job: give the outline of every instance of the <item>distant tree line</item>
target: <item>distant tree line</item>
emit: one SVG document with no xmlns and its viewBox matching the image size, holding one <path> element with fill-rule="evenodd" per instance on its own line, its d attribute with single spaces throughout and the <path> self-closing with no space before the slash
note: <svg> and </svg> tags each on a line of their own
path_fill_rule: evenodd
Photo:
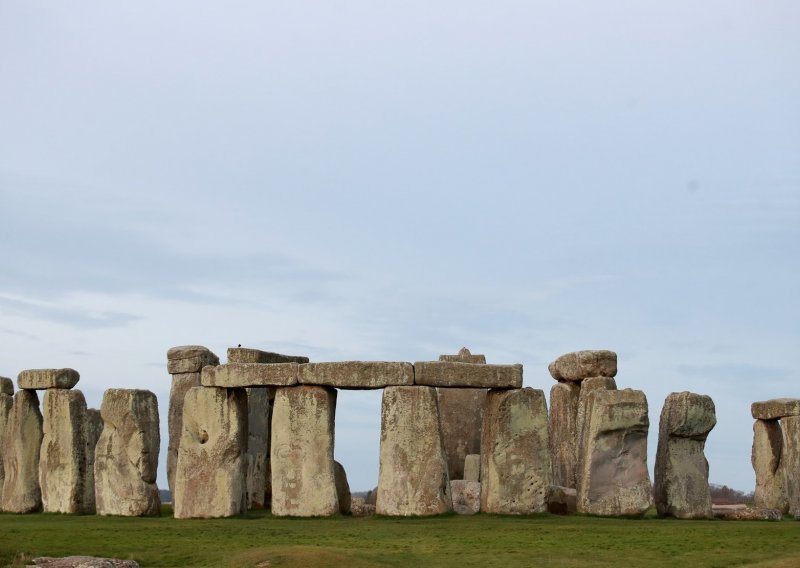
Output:
<svg viewBox="0 0 800 568">
<path fill-rule="evenodd" d="M 729 487 L 725 485 L 721 485 L 710 483 L 710 489 L 711 497 L 713 503 L 719 505 L 742 504 L 749 504 L 753 502 L 754 493 L 752 492 L 746 493 Z"/>
</svg>

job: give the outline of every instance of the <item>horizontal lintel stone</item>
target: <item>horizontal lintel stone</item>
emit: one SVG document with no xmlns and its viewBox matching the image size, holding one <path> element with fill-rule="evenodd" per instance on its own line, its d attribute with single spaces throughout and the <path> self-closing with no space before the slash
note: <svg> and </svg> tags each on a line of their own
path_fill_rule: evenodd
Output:
<svg viewBox="0 0 800 568">
<path fill-rule="evenodd" d="M 295 363 L 277 363 L 273 364 L 253 363 L 229 363 L 224 365 L 204 367 L 201 374 L 201 385 L 207 387 L 243 388 L 250 387 L 292 386 L 298 384 L 298 371 L 299 365 Z"/>
<path fill-rule="evenodd" d="M 167 355 L 168 363 L 167 367 L 170 374 L 179 374 L 200 372 L 203 367 L 207 365 L 219 365 L 219 358 L 206 347 L 197 345 L 189 345 L 174 347 L 168 350 Z"/>
<path fill-rule="evenodd" d="M 765 401 L 755 402 L 751 404 L 751 414 L 754 419 L 767 420 L 771 420 L 778 419 L 790 416 L 796 416 L 800 415 L 800 399 L 786 398 L 778 398 Z"/>
<path fill-rule="evenodd" d="M 300 356 L 286 355 L 252 348 L 232 347 L 227 349 L 227 363 L 263 363 L 267 364 L 282 363 L 309 363 L 309 357 Z"/>
<path fill-rule="evenodd" d="M 19 389 L 37 390 L 41 390 L 54 388 L 59 389 L 71 389 L 78 383 L 80 375 L 76 370 L 69 368 L 61 369 L 37 369 L 25 370 L 19 373 L 17 381 Z"/>
<path fill-rule="evenodd" d="M 428 362 L 415 362 L 414 367 L 415 373 L 414 382 L 418 385 L 441 387 L 474 388 L 522 388 L 523 368 L 521 364 L 507 365 L 483 364 L 437 361 Z"/>
<path fill-rule="evenodd" d="M 328 386 L 345 389 L 379 389 L 391 386 L 412 386 L 414 382 L 414 369 L 410 362 L 383 362 L 347 361 L 345 362 L 333 362 L 311 363 L 301 365 L 299 371 L 299 384 Z"/>
<path fill-rule="evenodd" d="M 592 377 L 615 377 L 617 373 L 617 355 L 614 351 L 602 350 L 586 350 L 568 353 L 560 356 L 547 367 L 553 379 L 560 381 L 579 381 Z"/>
</svg>

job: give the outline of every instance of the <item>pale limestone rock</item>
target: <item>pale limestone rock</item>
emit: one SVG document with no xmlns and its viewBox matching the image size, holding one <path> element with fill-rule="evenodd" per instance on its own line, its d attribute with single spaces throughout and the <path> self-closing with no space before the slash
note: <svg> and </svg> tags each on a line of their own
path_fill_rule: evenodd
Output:
<svg viewBox="0 0 800 568">
<path fill-rule="evenodd" d="M 572 383 L 563 382 L 552 385 L 550 395 L 549 434 L 549 445 L 552 464 L 553 484 L 560 486 L 571 487 L 576 487 L 577 449 L 578 438 L 577 417 L 580 393 L 580 385 Z"/>
<path fill-rule="evenodd" d="M 91 513 L 91 505 L 85 502 L 87 493 L 86 456 L 86 403 L 83 393 L 77 390 L 52 389 L 45 392 L 42 405 L 43 417 L 43 440 L 40 454 L 39 477 L 44 512 L 71 513 Z"/>
<path fill-rule="evenodd" d="M 0 395 L 7 395 L 13 397 L 14 393 L 14 389 L 13 382 L 10 378 L 4 377 L 0 377 Z"/>
<path fill-rule="evenodd" d="M 789 506 L 789 514 L 796 518 L 800 518 L 800 416 L 789 416 L 781 419 L 784 443 L 781 461 L 781 466 L 784 471 L 786 490 Z"/>
<path fill-rule="evenodd" d="M 100 410 L 104 425 L 96 447 L 94 464 L 96 507 L 97 515 L 144 516 L 160 514 L 160 495 L 156 482 L 160 438 L 158 409 L 156 396 L 151 391 L 134 389 L 107 389 L 104 394 Z"/>
<path fill-rule="evenodd" d="M 200 386 L 200 372 L 173 374 L 168 409 L 168 434 L 169 434 L 166 463 L 167 469 L 167 479 L 170 492 L 174 496 L 175 488 L 175 475 L 179 447 L 183 429 L 183 412 L 185 396 L 189 389 Z"/>
<path fill-rule="evenodd" d="M 586 350 L 564 354 L 551 363 L 548 368 L 551 375 L 557 381 L 579 381 L 592 377 L 615 377 L 617 373 L 617 354 L 607 350 Z"/>
<path fill-rule="evenodd" d="M 167 354 L 168 362 L 168 371 L 171 375 L 201 372 L 202 368 L 208 365 L 219 365 L 219 359 L 215 354 L 205 347 L 194 345 L 188 346 L 180 346 L 169 349 Z"/>
<path fill-rule="evenodd" d="M 591 393 L 588 398 L 583 439 L 578 458 L 578 511 L 587 514 L 610 516 L 641 516 L 650 507 L 652 489 L 647 468 L 647 434 L 649 425 L 647 401 L 643 392 L 630 389 L 614 391 L 600 389 Z"/>
<path fill-rule="evenodd" d="M 461 480 L 452 480 L 451 485 L 453 509 L 457 514 L 464 515 L 471 515 L 480 512 L 480 504 L 481 486 L 480 482 Z"/>
<path fill-rule="evenodd" d="M 530 388 L 508 390 L 490 390 L 487 397 L 481 448 L 481 511 L 489 513 L 514 514 L 526 514 L 546 511 L 546 491 L 553 482 L 549 446 L 549 430 L 547 409 L 543 391 Z"/>
<path fill-rule="evenodd" d="M 480 482 L 480 454 L 469 454 L 465 456 L 464 465 L 464 475 L 463 477 L 465 481 L 473 481 Z"/>
<path fill-rule="evenodd" d="M 89 408 L 86 413 L 86 449 L 85 453 L 86 461 L 86 477 L 84 503 L 88 512 L 94 512 L 96 509 L 94 470 L 96 447 L 103 430 L 103 422 L 100 411 L 101 410 Z"/>
<path fill-rule="evenodd" d="M 786 398 L 778 398 L 765 401 L 755 402 L 751 404 L 751 414 L 754 419 L 765 420 L 773 420 L 791 416 L 796 416 L 800 415 L 800 399 Z"/>
<path fill-rule="evenodd" d="M 296 385 L 298 381 L 299 364 L 292 362 L 288 363 L 265 364 L 261 363 L 230 363 L 214 367 L 210 366 L 203 368 L 201 376 L 201 385 L 208 387 L 240 388 L 255 387 L 272 387 Z"/>
<path fill-rule="evenodd" d="M 464 468 L 465 460 L 468 454 L 480 454 L 481 432 L 487 393 L 487 389 L 438 388 L 437 393 L 443 440 L 450 479 L 466 479 L 464 475 Z"/>
<path fill-rule="evenodd" d="M 376 509 L 378 514 L 394 516 L 428 516 L 452 511 L 452 503 L 446 458 L 443 445 L 436 392 L 433 387 L 410 386 L 386 387 L 382 398 L 380 461 Z"/>
<path fill-rule="evenodd" d="M 521 388 L 523 379 L 523 368 L 521 364 L 509 365 L 495 365 L 437 361 L 415 362 L 414 367 L 414 384 L 438 387 L 483 388 Z"/>
<path fill-rule="evenodd" d="M 577 512 L 577 489 L 552 485 L 548 488 L 547 497 L 547 509 L 549 513 L 560 515 L 565 515 Z"/>
<path fill-rule="evenodd" d="M 83 556 L 71 556 L 62 558 L 42 557 L 34 558 L 32 567 L 55 568 L 139 568 L 139 564 L 135 561 L 131 560 L 124 560 L 108 558 Z"/>
<path fill-rule="evenodd" d="M 486 364 L 486 360 L 485 355 L 479 354 L 473 355 L 465 346 L 455 355 L 440 355 L 439 361 L 450 362 L 457 362 L 477 364 Z"/>
<path fill-rule="evenodd" d="M 249 348 L 237 347 L 239 348 L 228 348 L 227 353 L 227 363 L 265 363 L 269 364 L 294 362 L 295 363 L 309 363 L 308 357 L 300 356 L 286 355 Z"/>
<path fill-rule="evenodd" d="M 334 423 L 336 403 L 336 391 L 328 387 L 301 385 L 294 387 L 283 387 L 276 390 L 273 411 L 271 445 L 272 514 L 276 516 L 327 516 L 336 514 L 340 509 L 337 496 L 334 463 Z"/>
<path fill-rule="evenodd" d="M 778 521 L 782 520 L 782 515 L 781 511 L 774 509 L 754 507 L 752 508 L 745 505 L 714 505 L 712 509 L 712 516 L 718 519 L 725 520 L 744 520 L 751 521 L 755 520 L 774 521 Z"/>
<path fill-rule="evenodd" d="M 776 509 L 784 513 L 788 512 L 789 506 L 785 483 L 785 474 L 781 464 L 783 449 L 783 435 L 779 420 L 756 420 L 753 427 L 754 435 L 752 448 L 751 461 L 756 477 L 756 486 L 754 496 L 754 504 L 756 508 Z"/>
<path fill-rule="evenodd" d="M 269 507 L 268 495 L 271 482 L 269 454 L 271 411 L 271 398 L 275 396 L 272 388 L 246 388 L 248 405 L 248 441 L 246 458 L 247 462 L 247 505 L 248 509 Z"/>
<path fill-rule="evenodd" d="M 247 397 L 245 389 L 231 389 L 207 387 L 193 387 L 187 393 L 184 400 L 183 429 L 179 448 L 175 480 L 175 493 L 173 497 L 175 518 L 200 518 L 227 517 L 243 514 L 246 510 L 246 463 L 248 415 L 247 410 Z"/>
<path fill-rule="evenodd" d="M 663 407 L 660 420 L 658 447 L 655 466 L 655 502 L 659 516 L 670 516 L 685 519 L 712 518 L 712 505 L 708 479 L 708 463 L 704 454 L 705 439 L 716 424 L 715 407 L 711 397 L 688 392 L 668 394 Z"/>
<path fill-rule="evenodd" d="M 40 511 L 42 507 L 41 494 L 38 476 L 40 452 L 43 435 L 43 421 L 36 392 L 32 390 L 20 390 L 14 395 L 12 408 L 6 424 L 3 448 L 4 481 L 0 509 L 7 512 L 26 513 Z"/>
<path fill-rule="evenodd" d="M 352 503 L 352 499 L 345 469 L 338 461 L 334 461 L 334 468 L 335 482 L 339 508 L 339 512 L 342 514 L 349 514 L 351 511 Z"/>
<path fill-rule="evenodd" d="M 19 373 L 17 381 L 20 389 L 42 390 L 49 389 L 71 389 L 79 382 L 79 373 L 73 369 L 67 368 L 62 369 L 37 369 L 25 370 Z"/>
<path fill-rule="evenodd" d="M 0 392 L 0 511 L 2 511 L 2 500 L 3 488 L 5 477 L 5 472 L 4 459 L 9 459 L 4 457 L 6 453 L 5 444 L 5 435 L 13 405 L 13 395 L 6 394 L 6 392 Z"/>
<path fill-rule="evenodd" d="M 414 385 L 414 368 L 410 363 L 400 362 L 347 361 L 343 362 L 308 363 L 299 367 L 299 384 L 320 385 L 344 389 L 380 389 L 391 386 Z"/>
</svg>

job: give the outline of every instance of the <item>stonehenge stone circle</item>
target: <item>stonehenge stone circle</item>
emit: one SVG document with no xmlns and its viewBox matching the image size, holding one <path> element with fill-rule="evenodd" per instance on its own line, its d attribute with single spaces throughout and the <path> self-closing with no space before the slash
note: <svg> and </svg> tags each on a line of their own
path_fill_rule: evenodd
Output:
<svg viewBox="0 0 800 568">
<path fill-rule="evenodd" d="M 246 488 L 247 412 L 247 396 L 244 389 L 232 389 L 209 387 L 193 387 L 186 394 L 184 402 L 183 427 L 178 454 L 173 501 L 175 518 L 202 518 L 225 517 L 243 514 L 246 510 Z"/>
<path fill-rule="evenodd" d="M 229 363 L 217 366 L 207 366 L 202 370 L 201 379 L 201 385 L 207 387 L 239 388 L 256 387 L 267 387 L 290 386 L 298 384 L 299 364 L 293 362 L 283 363 L 266 364 L 260 363 Z"/>
<path fill-rule="evenodd" d="M 347 361 L 341 362 L 309 363 L 301 366 L 299 372 L 299 384 L 305 384 L 329 386 L 341 389 L 379 389 L 392 386 L 414 385 L 414 368 L 410 363 L 396 362 L 379 362 Z"/>
<path fill-rule="evenodd" d="M 351 512 L 352 500 L 350 489 L 345 469 L 338 461 L 334 461 L 334 468 L 335 482 L 339 508 L 339 513 L 343 514 L 347 514 Z"/>
<path fill-rule="evenodd" d="M 579 381 L 592 377 L 615 377 L 617 373 L 617 354 L 607 350 L 585 350 L 565 354 L 559 357 L 548 366 L 548 370 L 553 378 L 558 381 Z"/>
<path fill-rule="evenodd" d="M 783 450 L 783 435 L 780 423 L 776 420 L 755 420 L 753 427 L 754 435 L 752 448 L 751 461 L 756 477 L 756 484 L 754 496 L 754 506 L 760 508 L 776 509 L 783 513 L 787 513 L 789 506 L 786 490 L 784 469 L 781 465 Z"/>
<path fill-rule="evenodd" d="M 419 385 L 439 387 L 486 388 L 521 388 L 523 379 L 523 370 L 522 365 L 499 365 L 479 364 L 443 361 L 414 362 L 414 384 Z"/>
<path fill-rule="evenodd" d="M 554 484 L 567 487 L 576 487 L 576 481 L 578 434 L 577 424 L 578 408 L 581 388 L 579 384 L 568 382 L 559 382 L 551 387 L 550 396 L 549 435 L 549 446 L 551 455 Z"/>
<path fill-rule="evenodd" d="M 168 372 L 173 375 L 178 374 L 193 373 L 201 371 L 206 365 L 219 365 L 219 358 L 206 347 L 197 345 L 188 345 L 170 348 L 167 353 L 168 365 Z"/>
<path fill-rule="evenodd" d="M 302 385 L 294 387 L 283 387 L 276 390 L 273 411 L 271 442 L 272 514 L 276 516 L 295 516 L 302 517 L 335 515 L 339 510 L 339 500 L 337 495 L 334 460 L 334 425 L 336 402 L 336 391 L 328 387 Z"/>
<path fill-rule="evenodd" d="M 103 430 L 96 445 L 94 469 L 97 515 L 144 516 L 160 514 L 160 495 L 156 482 L 158 455 L 160 447 L 159 418 L 156 396 L 151 391 L 134 389 L 107 389 L 104 394 L 100 411 L 103 422 Z"/>
<path fill-rule="evenodd" d="M 376 507 L 377 514 L 399 516 L 427 516 L 450 512 L 453 507 L 445 453 L 442 439 L 436 389 L 422 386 L 395 386 L 384 389 L 382 402 L 379 480 Z M 476 368 L 482 365 L 469 365 Z"/>
<path fill-rule="evenodd" d="M 1 509 L 6 512 L 23 513 L 35 512 L 42 510 L 41 492 L 39 482 L 39 462 L 41 445 L 43 437 L 43 420 L 35 390 L 20 390 L 14 396 L 11 412 L 6 424 L 4 440 L 2 444 L 3 452 L 4 478 Z"/>
<path fill-rule="evenodd" d="M 174 484 L 178 453 L 182 431 L 184 399 L 189 389 L 200 385 L 200 372 L 173 374 L 172 376 L 168 412 L 168 444 L 166 464 L 167 470 L 167 479 L 170 492 L 174 495 L 175 482 Z"/>
<path fill-rule="evenodd" d="M 491 389 L 487 396 L 481 447 L 481 511 L 487 513 L 526 514 L 546 511 L 546 491 L 553 482 L 549 446 L 549 430 L 547 409 L 543 391 L 529 388 L 507 390 Z"/>
<path fill-rule="evenodd" d="M 470 454 L 465 457 L 464 464 L 464 475 L 463 479 L 466 481 L 480 481 L 480 454 Z"/>
<path fill-rule="evenodd" d="M 709 396 L 687 392 L 671 393 L 666 399 L 660 416 L 659 437 L 655 468 L 654 496 L 658 515 L 689 519 L 712 518 L 712 505 L 708 479 L 709 466 L 704 454 L 705 439 L 716 424 L 715 405 Z"/>
<path fill-rule="evenodd" d="M 453 508 L 456 513 L 462 515 L 470 515 L 478 513 L 480 509 L 481 484 L 479 482 L 462 480 L 451 480 L 451 487 L 453 504 Z"/>
<path fill-rule="evenodd" d="M 270 388 L 246 388 L 247 397 L 248 437 L 246 459 L 247 470 L 246 475 L 247 505 L 248 509 L 269 507 L 269 502 L 271 482 L 269 449 L 270 445 L 270 426 L 272 414 L 272 405 L 271 398 L 274 398 L 274 389 Z"/>
<path fill-rule="evenodd" d="M 287 355 L 250 348 L 244 348 L 240 347 L 236 348 L 227 348 L 227 363 L 259 363 L 263 364 L 286 363 L 292 362 L 302 364 L 309 362 L 309 358 L 302 356 Z"/>
<path fill-rule="evenodd" d="M 70 389 L 74 387 L 79 380 L 79 373 L 73 369 L 65 368 L 63 369 L 35 369 L 25 370 L 19 373 L 17 381 L 20 389 L 38 390 L 53 389 Z"/>
<path fill-rule="evenodd" d="M 601 389 L 592 392 L 588 397 L 584 432 L 578 459 L 578 512 L 606 516 L 641 516 L 651 505 L 651 487 L 647 466 L 647 436 L 649 424 L 647 400 L 643 392 L 630 389 L 615 391 Z"/>
<path fill-rule="evenodd" d="M 787 417 L 800 415 L 800 399 L 783 398 L 764 401 L 756 402 L 751 405 L 751 413 L 754 419 L 761 420 L 773 420 Z"/>
</svg>

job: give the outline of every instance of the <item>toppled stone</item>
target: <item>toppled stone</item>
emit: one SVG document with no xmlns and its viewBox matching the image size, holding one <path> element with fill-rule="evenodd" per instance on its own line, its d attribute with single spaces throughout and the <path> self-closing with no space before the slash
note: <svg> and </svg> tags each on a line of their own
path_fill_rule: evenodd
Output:
<svg viewBox="0 0 800 568">
<path fill-rule="evenodd" d="M 559 357 L 549 365 L 548 369 L 554 379 L 560 381 L 579 381 L 592 377 L 615 377 L 617 373 L 617 356 L 615 352 L 606 350 L 585 350 L 565 354 Z"/>
<path fill-rule="evenodd" d="M 560 486 L 552 485 L 548 488 L 547 495 L 547 509 L 549 513 L 560 515 L 565 515 L 577 512 L 577 489 Z"/>
<path fill-rule="evenodd" d="M 339 511 L 333 455 L 334 449 L 334 420 L 336 404 L 336 391 L 329 387 L 303 385 L 294 387 L 284 387 L 276 390 L 273 411 L 271 449 L 272 499 L 272 515 L 277 516 L 297 516 L 301 517 L 334 515 Z"/>
<path fill-rule="evenodd" d="M 352 503 L 352 499 L 345 469 L 338 461 L 334 461 L 334 472 L 336 489 L 339 507 L 339 512 L 342 514 L 347 514 L 351 513 Z"/>
<path fill-rule="evenodd" d="M 754 419 L 765 420 L 773 420 L 791 416 L 796 416 L 800 415 L 800 399 L 786 398 L 778 398 L 765 401 L 755 402 L 751 404 L 751 414 Z"/>
<path fill-rule="evenodd" d="M 521 364 L 509 365 L 496 365 L 435 361 L 428 362 L 415 362 L 414 367 L 414 384 L 438 387 L 483 388 L 521 388 L 523 379 L 523 368 Z"/>
<path fill-rule="evenodd" d="M 414 368 L 410 363 L 400 362 L 381 362 L 347 361 L 339 362 L 311 363 L 300 366 L 298 380 L 300 384 L 328 386 L 343 389 L 380 389 L 390 386 L 414 385 Z"/>
<path fill-rule="evenodd" d="M 549 444 L 547 408 L 543 391 L 530 388 L 507 390 L 490 390 L 487 397 L 481 448 L 481 512 L 511 514 L 526 514 L 546 511 L 546 490 L 552 483 L 552 474 Z"/>
<path fill-rule="evenodd" d="M 44 512 L 71 513 L 88 513 L 92 511 L 92 504 L 85 502 L 87 495 L 87 481 L 86 403 L 83 393 L 77 390 L 52 389 L 45 392 L 42 406 L 43 414 L 43 439 L 40 456 L 39 477 Z"/>
<path fill-rule="evenodd" d="M 351 504 L 351 515 L 354 517 L 363 517 L 370 516 L 375 514 L 375 505 L 371 504 L 367 504 L 362 498 L 357 497 L 353 497 Z"/>
<path fill-rule="evenodd" d="M 789 416 L 781 419 L 784 443 L 781 465 L 784 471 L 786 490 L 789 506 L 788 513 L 796 519 L 800 517 L 800 416 Z"/>
<path fill-rule="evenodd" d="M 451 479 L 466 479 L 464 475 L 464 468 L 465 460 L 468 454 L 480 454 L 481 433 L 487 389 L 439 388 L 437 394 L 444 447 L 447 460 L 449 475 Z"/>
<path fill-rule="evenodd" d="M 4 377 L 0 377 L 0 395 L 4 395 L 13 396 L 14 394 L 14 387 L 13 382 L 10 378 Z"/>
<path fill-rule="evenodd" d="M 41 557 L 33 558 L 33 567 L 56 568 L 139 568 L 139 564 L 135 561 L 131 560 L 123 560 L 108 558 L 81 556 L 72 556 L 63 558 Z"/>
<path fill-rule="evenodd" d="M 85 432 L 86 446 L 85 456 L 86 460 L 86 478 L 84 502 L 88 513 L 95 512 L 96 508 L 94 467 L 96 451 L 96 447 L 103 430 L 103 422 L 100 411 L 97 409 L 88 408 L 86 412 Z"/>
<path fill-rule="evenodd" d="M 104 394 L 100 410 L 104 426 L 96 447 L 94 463 L 96 507 L 97 515 L 146 516 L 160 514 L 160 494 L 156 481 L 160 440 L 158 406 L 155 394 L 147 390 L 131 389 L 107 389 Z"/>
<path fill-rule="evenodd" d="M 277 363 L 273 364 L 251 363 L 230 363 L 214 367 L 210 366 L 203 368 L 201 376 L 201 385 L 207 387 L 241 388 L 250 387 L 271 387 L 296 385 L 298 381 L 298 373 L 299 365 L 295 363 Z"/>
<path fill-rule="evenodd" d="M 453 510 L 446 459 L 443 446 L 436 392 L 435 388 L 416 386 L 386 387 L 382 398 L 380 461 L 376 510 L 378 514 L 394 516 L 426 516 L 440 514 Z"/>
<path fill-rule="evenodd" d="M 473 481 L 480 482 L 480 454 L 469 454 L 465 456 L 464 467 L 464 474 L 463 479 L 466 481 Z"/>
<path fill-rule="evenodd" d="M 756 477 L 756 484 L 754 496 L 754 504 L 756 508 L 776 509 L 783 513 L 788 512 L 789 506 L 785 483 L 785 475 L 781 463 L 783 448 L 783 435 L 779 420 L 756 420 L 753 426 L 754 435 L 752 448 L 751 461 Z"/>
<path fill-rule="evenodd" d="M 168 372 L 171 374 L 180 374 L 201 372 L 202 368 L 208 365 L 219 365 L 219 358 L 207 348 L 203 346 L 193 345 L 188 346 L 180 346 L 169 349 L 167 353 L 168 365 Z"/>
<path fill-rule="evenodd" d="M 259 350 L 258 349 L 237 347 L 238 348 L 228 348 L 227 353 L 227 363 L 260 363 L 264 364 L 287 363 L 293 362 L 300 364 L 309 363 L 309 357 L 299 356 L 287 355 Z"/>
<path fill-rule="evenodd" d="M 246 389 L 248 405 L 248 439 L 246 459 L 247 463 L 246 483 L 247 487 L 247 509 L 268 508 L 271 482 L 269 453 L 270 437 L 270 427 L 272 412 L 270 398 L 275 396 L 272 388 L 252 388 Z"/>
<path fill-rule="evenodd" d="M 745 505 L 713 505 L 712 512 L 713 517 L 723 520 L 753 520 L 778 521 L 782 520 L 782 514 L 778 509 L 763 508 L 755 507 L 751 508 Z"/>
<path fill-rule="evenodd" d="M 453 509 L 457 514 L 464 515 L 471 515 L 480 512 L 480 504 L 481 486 L 480 482 L 461 480 L 451 480 L 451 488 L 453 504 Z"/>
<path fill-rule="evenodd" d="M 201 374 L 197 372 L 172 375 L 168 412 L 168 432 L 169 436 L 166 462 L 167 470 L 167 480 L 171 495 L 175 493 L 175 474 L 179 447 L 183 429 L 183 412 L 185 396 L 189 389 L 199 386 Z"/>
<path fill-rule="evenodd" d="M 578 511 L 587 514 L 610 516 L 639 516 L 645 513 L 651 504 L 651 484 L 647 468 L 647 436 L 649 424 L 647 400 L 643 392 L 630 389 L 614 391 L 600 389 L 591 393 L 587 401 L 586 418 L 582 445 L 579 449 L 578 500 Z"/>
<path fill-rule="evenodd" d="M 578 440 L 577 417 L 580 393 L 581 388 L 578 384 L 564 382 L 553 385 L 550 392 L 549 436 L 549 445 L 552 463 L 553 484 L 561 486 L 576 488 L 577 449 Z"/>
<path fill-rule="evenodd" d="M 2 510 L 2 496 L 5 477 L 4 454 L 6 453 L 5 446 L 5 435 L 13 406 L 13 395 L 6 394 L 5 392 L 0 392 L 0 510 Z"/>
<path fill-rule="evenodd" d="M 71 389 L 78 383 L 80 375 L 76 370 L 68 368 L 62 369 L 37 369 L 25 370 L 19 373 L 17 382 L 20 389 L 40 390 L 51 389 Z"/>
<path fill-rule="evenodd" d="M 183 428 L 178 454 L 173 500 L 175 518 L 207 518 L 235 516 L 246 512 L 246 465 L 247 433 L 247 396 L 244 389 L 231 389 L 207 387 L 193 387 L 186 394 L 184 403 Z"/>
<path fill-rule="evenodd" d="M 465 346 L 455 355 L 440 355 L 439 361 L 448 362 L 457 362 L 477 364 L 486 364 L 486 360 L 485 355 L 479 354 L 473 355 Z"/>
<path fill-rule="evenodd" d="M 658 447 L 655 466 L 655 502 L 659 516 L 670 516 L 685 519 L 712 518 L 711 498 L 708 480 L 708 463 L 704 454 L 705 439 L 716 424 L 714 403 L 709 396 L 686 392 L 668 394 L 663 407 L 660 420 Z"/>
<path fill-rule="evenodd" d="M 41 492 L 38 478 L 40 453 L 43 436 L 43 421 L 36 392 L 32 390 L 21 390 L 14 394 L 12 408 L 6 424 L 3 446 L 4 481 L 0 509 L 7 512 L 22 513 L 36 512 L 42 510 Z"/>
</svg>

